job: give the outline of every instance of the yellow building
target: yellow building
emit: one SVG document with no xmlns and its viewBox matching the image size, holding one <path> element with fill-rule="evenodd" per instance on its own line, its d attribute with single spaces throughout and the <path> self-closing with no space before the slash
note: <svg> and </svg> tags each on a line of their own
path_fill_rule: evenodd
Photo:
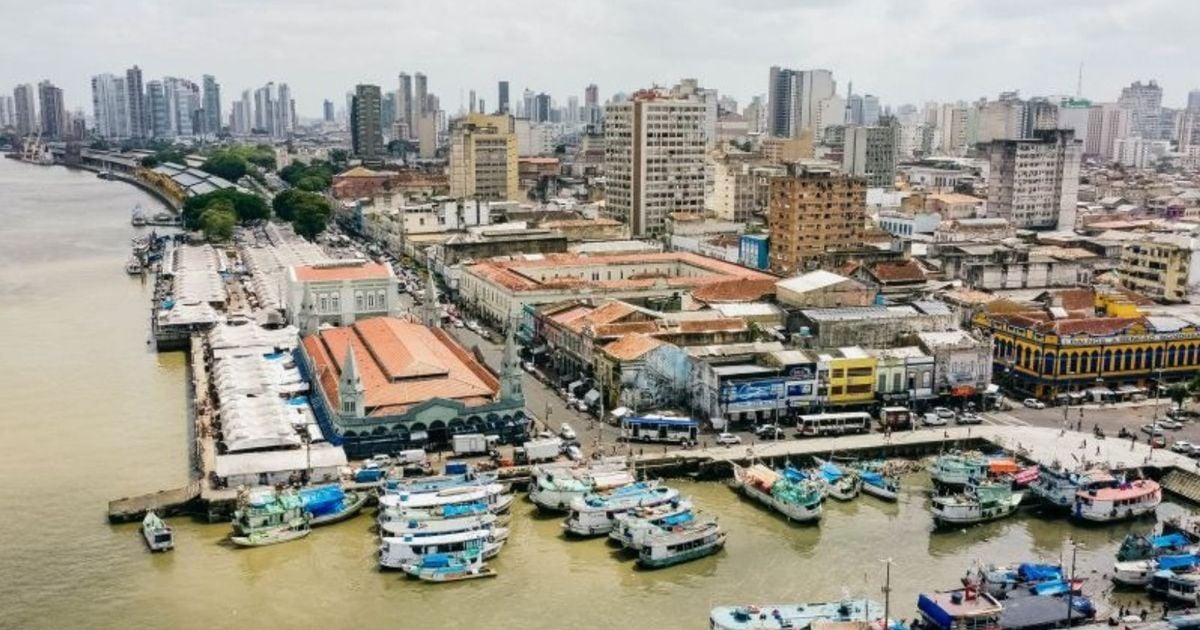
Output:
<svg viewBox="0 0 1200 630">
<path fill-rule="evenodd" d="M 1189 280 L 1194 242 L 1194 237 L 1173 235 L 1165 236 L 1156 235 L 1137 242 L 1127 243 L 1124 248 L 1119 273 L 1121 285 L 1159 300 L 1167 302 L 1182 302 L 1186 300 L 1189 289 Z"/>
<path fill-rule="evenodd" d="M 1017 309 L 1011 301 L 997 308 L 990 305 L 973 317 L 972 325 L 993 335 L 994 374 L 997 382 L 1010 391 L 1047 400 L 1071 401 L 1124 399 L 1149 392 L 1160 379 L 1166 383 L 1190 380 L 1200 371 L 1200 328 L 1193 322 L 1174 317 L 1144 316 L 1129 299 L 1096 294 L 1089 290 L 1072 290 L 1049 296 L 1051 300 L 1045 308 Z"/>
<path fill-rule="evenodd" d="M 488 115 L 472 113 L 453 122 L 451 129 L 450 164 L 450 192 L 452 197 L 487 201 L 520 201 L 518 185 L 518 148 L 513 118 L 507 115 Z"/>
<path fill-rule="evenodd" d="M 875 402 L 875 385 L 878 360 L 859 347 L 845 347 L 834 350 L 821 352 L 819 356 L 819 367 L 828 374 L 825 398 L 826 406 L 842 406 L 871 404 Z"/>
</svg>

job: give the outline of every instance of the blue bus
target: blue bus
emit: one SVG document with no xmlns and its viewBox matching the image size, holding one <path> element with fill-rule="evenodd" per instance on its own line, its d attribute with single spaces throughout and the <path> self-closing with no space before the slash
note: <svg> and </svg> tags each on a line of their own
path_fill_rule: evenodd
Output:
<svg viewBox="0 0 1200 630">
<path fill-rule="evenodd" d="M 626 441 L 673 443 L 696 442 L 698 437 L 698 422 L 690 418 L 655 415 L 636 416 L 628 415 L 621 419 L 621 438 Z"/>
</svg>

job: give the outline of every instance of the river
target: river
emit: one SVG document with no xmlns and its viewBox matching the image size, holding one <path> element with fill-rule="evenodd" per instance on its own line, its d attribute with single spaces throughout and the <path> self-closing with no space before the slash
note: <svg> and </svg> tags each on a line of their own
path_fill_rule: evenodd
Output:
<svg viewBox="0 0 1200 630">
<path fill-rule="evenodd" d="M 709 607 L 723 603 L 817 601 L 850 595 L 882 598 L 883 558 L 893 559 L 892 614 L 912 618 L 918 590 L 953 587 L 972 563 L 1069 558 L 1069 538 L 1079 542 L 1079 573 L 1088 578 L 1088 594 L 1106 593 L 1115 548 L 1128 530 L 1148 531 L 1153 523 L 1081 528 L 1026 512 L 1008 520 L 960 531 L 932 534 L 923 475 L 909 477 L 901 503 L 888 505 L 866 496 L 851 504 L 830 503 L 821 526 L 791 526 L 718 484 L 676 483 L 702 510 L 718 516 L 729 534 L 727 549 L 715 557 L 655 572 L 640 571 L 601 540 L 563 540 L 558 519 L 537 517 L 524 498 L 516 504 L 509 545 L 493 565 L 500 574 L 497 579 L 446 585 L 415 583 L 376 569 L 370 516 L 318 530 L 302 542 L 242 551 L 223 543 L 229 527 L 176 519 L 177 547 L 171 554 L 149 554 L 135 525 L 110 526 L 103 517 L 108 499 L 185 484 L 188 473 L 186 370 L 182 353 L 156 354 L 146 342 L 151 284 L 126 275 L 123 266 L 134 229 L 128 224 L 130 209 L 138 202 L 151 209 L 157 202 L 138 189 L 84 172 L 27 165 L 0 158 L 0 403 L 0 503 L 7 512 L 0 520 L 0 628 L 319 628 L 348 626 L 422 628 L 623 628 L 628 630 L 706 627 Z M 1181 507 L 1164 503 L 1159 514 L 1177 514 Z M 1123 595 L 1119 602 L 1141 605 L 1137 595 Z"/>
</svg>

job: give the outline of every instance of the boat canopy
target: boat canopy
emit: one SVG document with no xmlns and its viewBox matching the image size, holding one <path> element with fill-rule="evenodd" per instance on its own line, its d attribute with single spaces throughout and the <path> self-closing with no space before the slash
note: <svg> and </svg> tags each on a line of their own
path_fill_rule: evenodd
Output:
<svg viewBox="0 0 1200 630">
<path fill-rule="evenodd" d="M 1181 533 L 1173 533 L 1165 535 L 1155 536 L 1150 538 L 1151 545 L 1157 549 L 1185 547 L 1189 544 L 1189 540 Z"/>
<path fill-rule="evenodd" d="M 1159 569 L 1170 570 L 1176 570 L 1195 566 L 1200 563 L 1200 557 L 1190 554 L 1172 555 L 1159 557 L 1157 561 Z"/>
<path fill-rule="evenodd" d="M 1018 568 L 1018 573 L 1021 578 L 1027 581 L 1034 582 L 1043 582 L 1062 579 L 1062 572 L 1060 567 L 1056 565 L 1029 563 L 1021 563 Z"/>
<path fill-rule="evenodd" d="M 820 468 L 820 472 L 827 482 L 835 482 L 841 479 L 844 475 L 840 468 L 829 462 L 824 462 Z"/>
</svg>

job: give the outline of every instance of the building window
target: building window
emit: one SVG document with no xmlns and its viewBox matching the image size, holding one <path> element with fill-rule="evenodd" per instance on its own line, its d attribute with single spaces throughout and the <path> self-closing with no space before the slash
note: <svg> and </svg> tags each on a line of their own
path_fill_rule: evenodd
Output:
<svg viewBox="0 0 1200 630">
<path fill-rule="evenodd" d="M 360 312 L 364 310 L 365 302 L 364 295 L 362 291 L 355 291 L 355 309 Z"/>
<path fill-rule="evenodd" d="M 333 312 L 341 313 L 340 302 L 340 294 L 334 293 L 331 297 L 331 304 Z"/>
</svg>

